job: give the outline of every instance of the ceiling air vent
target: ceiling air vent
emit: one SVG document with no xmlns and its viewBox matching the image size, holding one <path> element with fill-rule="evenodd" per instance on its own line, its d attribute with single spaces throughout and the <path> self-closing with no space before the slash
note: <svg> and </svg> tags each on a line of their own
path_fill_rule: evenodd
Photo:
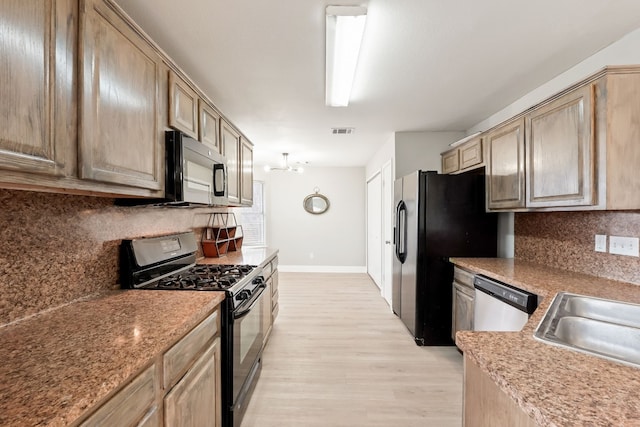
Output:
<svg viewBox="0 0 640 427">
<path fill-rule="evenodd" d="M 355 132 L 355 128 L 332 128 L 331 130 L 333 135 L 347 135 L 352 134 Z"/>
</svg>

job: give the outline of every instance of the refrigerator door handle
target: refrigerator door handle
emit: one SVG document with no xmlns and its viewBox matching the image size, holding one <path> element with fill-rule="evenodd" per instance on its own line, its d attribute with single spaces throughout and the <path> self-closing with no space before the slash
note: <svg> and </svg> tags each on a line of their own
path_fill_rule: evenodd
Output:
<svg viewBox="0 0 640 427">
<path fill-rule="evenodd" d="M 395 248 L 395 253 L 397 258 L 401 263 L 405 262 L 407 256 L 406 251 L 406 240 L 407 236 L 406 223 L 406 205 L 404 201 L 400 201 L 396 208 L 396 215 L 395 240 L 396 247 Z"/>
</svg>

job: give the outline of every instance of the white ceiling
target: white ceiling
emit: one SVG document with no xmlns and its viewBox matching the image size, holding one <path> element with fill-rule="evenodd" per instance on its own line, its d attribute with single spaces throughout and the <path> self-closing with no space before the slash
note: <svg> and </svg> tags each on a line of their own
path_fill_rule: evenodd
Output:
<svg viewBox="0 0 640 427">
<path fill-rule="evenodd" d="M 371 0 L 362 3 L 339 0 L 186 0 L 116 0 L 153 39 L 171 56 L 212 99 L 218 108 L 255 143 L 255 162 L 279 164 L 282 152 L 290 152 L 290 163 L 309 161 L 311 166 L 362 166 L 396 131 L 465 130 L 557 75 L 640 26 L 640 0 Z M 324 105 L 324 8 L 330 4 L 363 4 L 368 6 L 368 19 L 351 102 L 347 108 L 331 108 Z M 353 135 L 331 135 L 331 127 L 356 127 Z"/>
</svg>

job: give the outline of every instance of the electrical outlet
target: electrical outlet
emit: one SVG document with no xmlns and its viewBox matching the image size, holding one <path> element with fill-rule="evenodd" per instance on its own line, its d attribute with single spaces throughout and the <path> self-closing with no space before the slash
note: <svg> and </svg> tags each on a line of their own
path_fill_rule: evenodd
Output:
<svg viewBox="0 0 640 427">
<path fill-rule="evenodd" d="M 605 235 L 595 235 L 595 251 L 598 252 L 607 252 L 607 236 Z"/>
<path fill-rule="evenodd" d="M 628 237 L 610 236 L 609 249 L 609 253 L 614 254 L 631 256 L 638 257 L 640 256 L 640 238 Z"/>
</svg>

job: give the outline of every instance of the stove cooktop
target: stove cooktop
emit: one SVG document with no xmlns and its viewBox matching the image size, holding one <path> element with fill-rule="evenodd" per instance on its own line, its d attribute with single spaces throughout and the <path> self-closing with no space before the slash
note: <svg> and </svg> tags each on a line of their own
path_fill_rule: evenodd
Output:
<svg viewBox="0 0 640 427">
<path fill-rule="evenodd" d="M 163 278 L 153 283 L 148 284 L 145 288 L 176 290 L 201 290 L 205 291 L 218 290 L 226 290 L 233 286 L 251 273 L 255 267 L 250 265 L 196 265 L 184 271 Z"/>
</svg>

